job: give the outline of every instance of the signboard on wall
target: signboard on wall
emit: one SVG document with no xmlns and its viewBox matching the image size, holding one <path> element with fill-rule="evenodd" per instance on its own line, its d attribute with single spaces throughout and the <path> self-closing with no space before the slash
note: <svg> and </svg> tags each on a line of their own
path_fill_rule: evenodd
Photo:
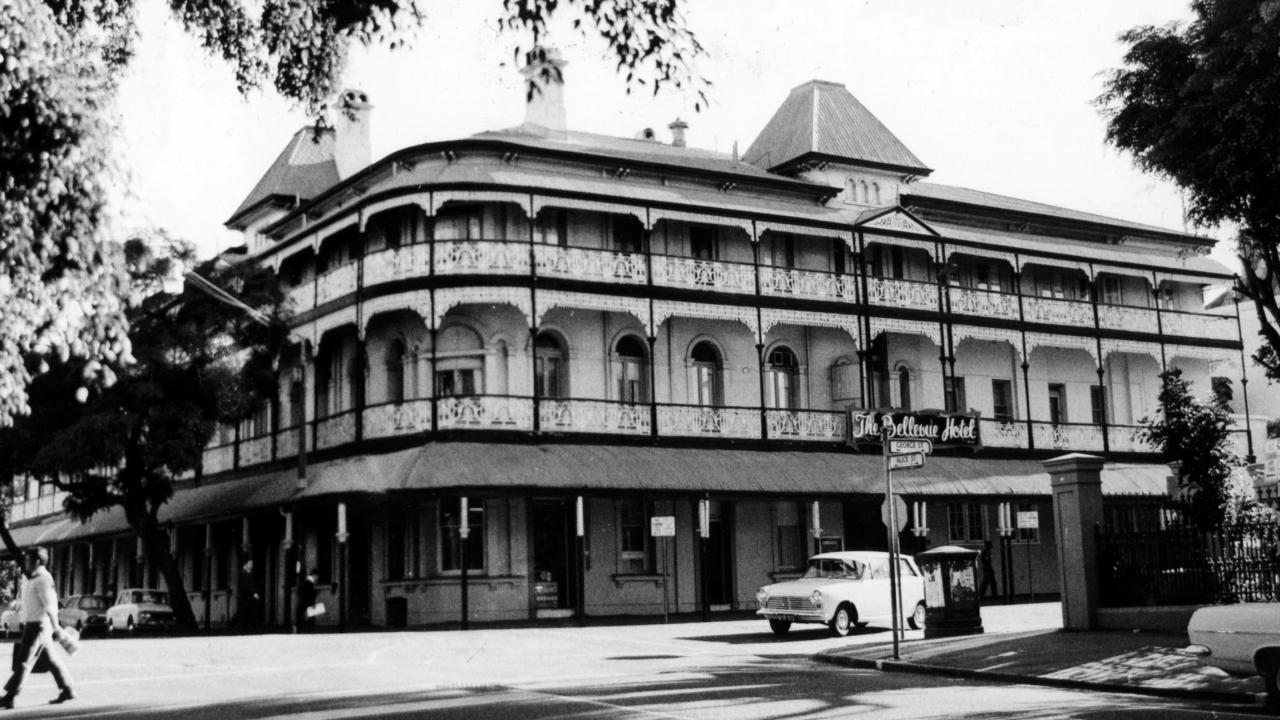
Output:
<svg viewBox="0 0 1280 720">
<path fill-rule="evenodd" d="M 928 440 L 933 448 L 946 447 L 962 447 L 975 449 L 981 447 L 979 417 L 969 415 L 928 412 L 858 411 L 849 411 L 849 439 L 852 444 L 879 443 L 883 432 L 887 432 L 889 439 Z"/>
<path fill-rule="evenodd" d="M 675 535 L 675 520 L 674 516 L 653 516 L 651 519 L 651 535 L 654 537 L 671 537 Z"/>
</svg>

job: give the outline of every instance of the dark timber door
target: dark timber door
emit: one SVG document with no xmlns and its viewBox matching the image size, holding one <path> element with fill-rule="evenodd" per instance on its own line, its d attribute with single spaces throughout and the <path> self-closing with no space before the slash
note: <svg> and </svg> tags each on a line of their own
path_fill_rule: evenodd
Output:
<svg viewBox="0 0 1280 720">
<path fill-rule="evenodd" d="M 707 599 L 712 610 L 725 610 L 732 609 L 734 601 L 733 582 L 733 555 L 732 538 L 733 534 L 732 513 L 732 505 L 721 501 L 710 501 L 710 532 L 707 541 Z"/>
<path fill-rule="evenodd" d="M 576 530 L 572 516 L 574 506 L 571 500 L 538 498 L 532 501 L 532 542 L 534 575 L 533 579 L 535 608 L 539 616 L 564 616 L 564 611 L 574 608 L 574 594 L 576 590 L 576 564 L 572 555 L 572 539 Z"/>
</svg>

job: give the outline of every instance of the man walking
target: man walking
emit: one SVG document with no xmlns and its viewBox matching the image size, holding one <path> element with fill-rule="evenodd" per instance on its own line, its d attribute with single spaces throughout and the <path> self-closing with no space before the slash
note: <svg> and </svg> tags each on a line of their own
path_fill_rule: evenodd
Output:
<svg viewBox="0 0 1280 720">
<path fill-rule="evenodd" d="M 53 579 L 46 567 L 48 560 L 47 549 L 34 546 L 23 553 L 23 569 L 26 576 L 21 587 L 21 614 L 22 630 L 14 656 L 13 672 L 5 686 L 5 694 L 0 697 L 0 708 L 11 709 L 25 679 L 42 653 L 46 656 L 53 677 L 61 692 L 51 704 L 62 703 L 75 698 L 69 673 L 57 655 L 49 652 L 49 646 L 61 637 L 61 628 L 57 618 L 58 602 Z"/>
<path fill-rule="evenodd" d="M 981 568 L 983 577 L 981 583 L 978 594 L 980 599 L 985 599 L 989 589 L 993 598 L 998 598 L 999 594 L 996 582 L 996 572 L 993 566 L 992 557 L 992 542 L 986 539 L 980 555 Z"/>
</svg>

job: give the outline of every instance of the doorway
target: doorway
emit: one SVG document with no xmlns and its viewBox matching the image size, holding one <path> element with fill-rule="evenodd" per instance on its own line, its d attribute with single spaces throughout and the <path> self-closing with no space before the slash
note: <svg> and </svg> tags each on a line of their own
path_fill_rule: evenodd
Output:
<svg viewBox="0 0 1280 720">
<path fill-rule="evenodd" d="M 717 611 L 733 610 L 735 601 L 733 586 L 733 539 L 732 504 L 715 500 L 709 502 L 709 536 L 706 542 L 706 574 L 707 602 L 710 610 Z"/>
<path fill-rule="evenodd" d="M 346 567 L 349 597 L 347 609 L 347 621 L 349 625 L 357 627 L 370 625 L 370 565 L 372 561 L 370 539 L 369 508 L 356 503 L 348 503 L 348 529 L 350 534 Z"/>
<path fill-rule="evenodd" d="M 574 506 L 573 502 L 565 498 L 534 498 L 531 509 L 532 556 L 534 602 L 536 618 L 570 617 L 574 614 L 577 585 L 577 573 L 573 555 L 574 520 L 571 516 Z"/>
</svg>

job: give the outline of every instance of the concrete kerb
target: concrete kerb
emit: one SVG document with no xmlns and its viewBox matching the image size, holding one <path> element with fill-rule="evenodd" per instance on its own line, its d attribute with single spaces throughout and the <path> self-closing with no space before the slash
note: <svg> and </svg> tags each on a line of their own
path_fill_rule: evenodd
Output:
<svg viewBox="0 0 1280 720">
<path fill-rule="evenodd" d="M 1176 699 L 1203 700 L 1241 704 L 1265 705 L 1267 701 L 1266 693 L 1249 693 L 1171 688 L 1158 688 L 1047 677 L 971 669 L 892 660 L 851 657 L 827 651 L 811 656 L 813 661 L 857 669 L 870 669 L 885 672 L 897 672 L 1008 683 L 1027 684 L 1070 689 L 1125 693 Z"/>
</svg>

